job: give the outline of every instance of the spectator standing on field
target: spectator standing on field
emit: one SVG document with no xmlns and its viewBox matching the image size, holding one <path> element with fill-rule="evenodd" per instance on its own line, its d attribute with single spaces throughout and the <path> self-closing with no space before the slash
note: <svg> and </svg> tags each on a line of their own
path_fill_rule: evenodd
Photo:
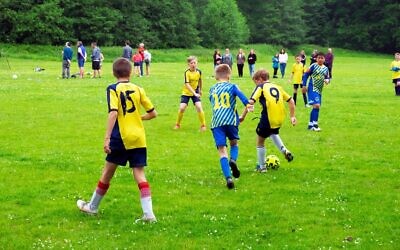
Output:
<svg viewBox="0 0 400 250">
<path fill-rule="evenodd" d="M 257 57 L 254 51 L 254 49 L 251 49 L 249 54 L 247 58 L 248 63 L 249 67 L 249 72 L 251 77 L 253 76 L 255 69 L 255 64 L 257 60 Z"/>
<path fill-rule="evenodd" d="M 128 40 L 125 41 L 125 46 L 123 48 L 122 57 L 127 59 L 130 60 L 131 60 L 133 54 L 132 49 L 130 46 L 130 41 Z"/>
<path fill-rule="evenodd" d="M 70 48 L 71 44 L 70 42 L 66 42 L 65 46 L 63 49 L 62 56 L 63 54 L 62 71 L 62 78 L 70 78 L 70 68 L 73 55 L 73 51 L 71 47 Z"/>
<path fill-rule="evenodd" d="M 390 69 L 392 72 L 392 81 L 394 85 L 395 89 L 395 92 L 396 96 L 400 96 L 400 52 L 397 52 L 393 55 L 395 56 L 395 60 L 391 62 Z"/>
<path fill-rule="evenodd" d="M 305 52 L 306 51 L 302 50 L 300 52 L 301 59 L 301 63 L 303 64 L 304 67 L 306 63 L 306 57 Z"/>
<path fill-rule="evenodd" d="M 134 75 L 138 76 L 136 77 L 141 77 L 140 65 L 142 62 L 142 57 L 138 51 L 133 55 L 132 60 L 134 64 Z"/>
<path fill-rule="evenodd" d="M 232 71 L 233 59 L 232 54 L 230 52 L 229 48 L 226 48 L 225 53 L 226 54 L 222 55 L 222 62 L 220 63 L 225 64 L 227 64 L 230 68 Z"/>
<path fill-rule="evenodd" d="M 214 68 L 220 64 L 221 64 L 222 60 L 222 57 L 220 53 L 219 49 L 215 49 L 213 56 Z"/>
<path fill-rule="evenodd" d="M 318 51 L 315 49 L 314 49 L 310 57 L 310 65 L 311 65 L 317 61 L 317 55 Z"/>
<path fill-rule="evenodd" d="M 278 78 L 277 74 L 279 66 L 279 53 L 276 53 L 275 56 L 272 57 L 272 62 L 273 72 L 274 70 L 273 74 L 273 78 Z"/>
<path fill-rule="evenodd" d="M 238 75 L 240 78 L 243 77 L 243 72 L 244 64 L 246 60 L 246 58 L 245 54 L 244 54 L 242 49 L 239 49 L 239 51 L 236 57 L 238 73 Z"/>
<path fill-rule="evenodd" d="M 285 50 L 285 49 L 282 48 L 278 56 L 279 60 L 279 65 L 282 78 L 284 78 L 286 66 L 288 61 L 288 55 Z"/>
<path fill-rule="evenodd" d="M 96 78 L 98 75 L 99 79 L 101 77 L 100 72 L 100 66 L 102 59 L 102 55 L 99 47 L 98 47 L 96 42 L 92 42 L 91 44 L 92 52 L 91 58 L 92 62 L 93 78 Z"/>
<path fill-rule="evenodd" d="M 150 74 L 150 70 L 151 58 L 151 54 L 146 48 L 144 51 L 144 62 L 146 65 L 146 76 L 149 76 Z"/>
<path fill-rule="evenodd" d="M 104 140 L 103 149 L 106 154 L 105 164 L 100 178 L 89 202 L 82 200 L 77 201 L 77 208 L 86 214 L 97 215 L 99 205 L 109 189 L 111 181 L 118 166 L 125 166 L 129 161 L 129 166 L 132 170 L 133 176 L 137 184 L 140 194 L 140 199 L 143 215 L 134 222 L 155 222 L 157 221 L 153 211 L 150 186 L 146 178 L 144 169 L 147 164 L 147 150 L 145 132 L 143 121 L 155 118 L 157 114 L 153 105 L 143 89 L 130 82 L 132 67 L 131 63 L 126 58 L 119 58 L 113 62 L 113 74 L 118 82 L 108 85 L 107 90 L 108 113 L 107 126 Z M 146 111 L 145 115 L 140 113 L 142 109 Z"/>
<path fill-rule="evenodd" d="M 82 41 L 78 41 L 77 44 L 77 58 L 79 70 L 80 72 L 79 71 L 80 78 L 83 78 L 84 76 L 84 65 L 87 58 L 87 55 L 85 47 L 83 45 Z"/>
<path fill-rule="evenodd" d="M 140 66 L 140 75 L 143 76 L 143 69 L 144 53 L 145 47 L 144 43 L 140 43 L 138 47 L 138 51 L 139 53 L 142 58 L 142 59 L 139 66 Z"/>
<path fill-rule="evenodd" d="M 334 56 L 332 52 L 332 49 L 330 48 L 328 48 L 328 52 L 329 53 L 325 54 L 325 64 L 328 68 L 329 72 L 329 77 L 332 78 L 332 70 L 334 58 Z"/>
</svg>

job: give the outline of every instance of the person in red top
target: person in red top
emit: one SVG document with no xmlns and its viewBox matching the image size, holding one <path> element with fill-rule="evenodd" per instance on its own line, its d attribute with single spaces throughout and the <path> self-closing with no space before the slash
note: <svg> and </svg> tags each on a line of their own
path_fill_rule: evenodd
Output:
<svg viewBox="0 0 400 250">
<path fill-rule="evenodd" d="M 141 72 L 140 65 L 141 65 L 143 61 L 142 57 L 139 52 L 137 52 L 132 56 L 132 60 L 134 63 L 134 73 L 137 77 L 141 77 Z"/>
</svg>

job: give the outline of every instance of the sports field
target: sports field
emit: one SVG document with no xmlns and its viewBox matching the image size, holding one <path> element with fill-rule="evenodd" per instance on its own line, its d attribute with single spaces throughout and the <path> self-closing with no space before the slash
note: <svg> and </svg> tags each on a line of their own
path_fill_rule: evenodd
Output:
<svg viewBox="0 0 400 250">
<path fill-rule="evenodd" d="M 145 122 L 148 145 L 148 160 L 147 177 L 152 188 L 153 204 L 158 224 L 135 224 L 134 219 L 141 215 L 138 190 L 127 167 L 118 169 L 107 194 L 101 203 L 99 216 L 87 216 L 76 209 L 77 198 L 89 199 L 96 185 L 104 163 L 103 143 L 107 114 L 105 87 L 114 81 L 111 71 L 112 58 L 120 54 L 119 48 L 106 50 L 102 79 L 59 79 L 61 68 L 60 55 L 43 57 L 40 50 L 33 49 L 31 55 L 24 52 L 24 48 L 8 48 L 17 52 L 14 57 L 8 57 L 11 71 L 4 57 L 0 57 L 0 205 L 0 249 L 269 249 L 398 249 L 400 244 L 400 186 L 399 182 L 400 146 L 399 110 L 400 98 L 395 96 L 388 64 L 394 59 L 391 55 L 370 54 L 336 49 L 332 83 L 324 88 L 320 119 L 321 133 L 306 131 L 310 109 L 303 106 L 299 97 L 296 113 L 298 124 L 292 128 L 288 118 L 281 130 L 281 137 L 294 156 L 294 161 L 289 164 L 268 139 L 266 146 L 269 154 L 277 154 L 281 160 L 281 169 L 261 174 L 254 172 L 256 162 L 255 135 L 259 106 L 240 127 L 240 149 L 238 163 L 243 175 L 235 182 L 236 190 L 227 190 L 219 164 L 219 160 L 210 131 L 200 133 L 197 115 L 192 105 L 185 113 L 181 130 L 172 130 L 177 115 L 184 72 L 186 68 L 185 57 L 193 53 L 199 57 L 199 67 L 203 72 L 205 94 L 215 81 L 212 77 L 212 50 L 200 49 L 193 50 L 153 51 L 152 76 L 131 79 L 144 88 L 156 107 L 158 115 L 156 119 Z M 235 68 L 232 79 L 248 97 L 254 86 L 250 79 L 246 63 L 244 78 L 239 79 Z M 259 44 L 257 68 L 271 69 L 271 54 L 263 54 L 263 47 Z M 287 80 L 294 60 L 290 50 L 286 79 L 273 80 L 291 94 L 293 90 Z M 210 121 L 211 110 L 207 95 L 202 98 L 207 121 Z M 36 66 L 46 69 L 40 72 L 33 71 Z M 78 71 L 75 59 L 72 69 Z M 90 71 L 90 64 L 86 63 L 86 70 Z"/>
</svg>

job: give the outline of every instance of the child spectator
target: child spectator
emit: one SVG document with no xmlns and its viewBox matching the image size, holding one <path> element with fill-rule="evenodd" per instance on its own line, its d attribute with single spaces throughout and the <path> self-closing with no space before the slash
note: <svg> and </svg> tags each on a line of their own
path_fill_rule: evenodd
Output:
<svg viewBox="0 0 400 250">
<path fill-rule="evenodd" d="M 302 84 L 302 78 L 305 71 L 305 68 L 302 62 L 301 61 L 302 58 L 301 55 L 297 55 L 295 58 L 296 62 L 293 64 L 292 69 L 292 73 L 290 78 L 289 81 L 293 83 L 293 98 L 295 105 L 296 103 L 298 89 Z M 307 97 L 306 93 L 302 93 L 305 107 L 307 107 L 309 106 L 307 102 Z"/>
<path fill-rule="evenodd" d="M 137 52 L 133 55 L 132 60 L 134 63 L 134 73 L 137 77 L 141 77 L 141 72 L 140 65 L 142 61 L 142 57 L 139 52 Z"/>
<path fill-rule="evenodd" d="M 277 74 L 279 66 L 279 53 L 276 53 L 275 56 L 272 57 L 272 65 L 274 73 L 273 74 L 273 78 L 278 78 Z"/>
</svg>

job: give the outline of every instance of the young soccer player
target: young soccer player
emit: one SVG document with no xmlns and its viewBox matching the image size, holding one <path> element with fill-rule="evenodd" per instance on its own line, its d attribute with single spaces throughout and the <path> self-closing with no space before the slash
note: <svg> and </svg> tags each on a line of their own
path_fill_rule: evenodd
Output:
<svg viewBox="0 0 400 250">
<path fill-rule="evenodd" d="M 395 60 L 393 61 L 392 62 L 390 66 L 391 67 L 392 75 L 392 81 L 394 85 L 395 89 L 395 92 L 396 96 L 400 96 L 400 52 L 396 52 L 395 55 Z"/>
<path fill-rule="evenodd" d="M 266 150 L 265 145 L 265 139 L 270 137 L 275 145 L 284 155 L 289 162 L 293 160 L 293 155 L 284 145 L 279 135 L 279 130 L 283 123 L 285 116 L 285 112 L 284 101 L 288 103 L 290 112 L 290 118 L 292 125 L 296 125 L 295 108 L 295 104 L 293 99 L 279 86 L 269 82 L 269 74 L 266 70 L 262 69 L 256 72 L 253 77 L 253 81 L 257 85 L 249 101 L 250 104 L 254 104 L 258 100 L 262 108 L 260 121 L 256 129 L 257 137 L 257 155 L 258 163 L 256 167 L 256 170 L 262 173 L 266 172 L 267 170 L 265 163 Z M 249 110 L 245 109 L 240 119 L 244 120 L 248 111 Z"/>
<path fill-rule="evenodd" d="M 152 222 L 156 222 L 156 218 L 153 212 L 150 186 L 146 179 L 145 174 L 144 167 L 147 163 L 147 156 L 145 132 L 142 120 L 149 120 L 155 118 L 157 114 L 152 103 L 143 89 L 130 82 L 132 67 L 130 61 L 124 58 L 119 58 L 114 61 L 113 66 L 113 74 L 117 78 L 117 82 L 108 86 L 107 91 L 107 99 L 109 112 L 108 117 L 104 143 L 104 152 L 107 154 L 104 169 L 99 181 L 90 201 L 86 202 L 82 200 L 77 200 L 77 205 L 80 210 L 88 214 L 97 215 L 99 204 L 109 188 L 111 180 L 116 170 L 118 165 L 125 166 L 128 161 L 140 193 L 140 199 L 143 212 L 143 216 L 135 221 Z M 145 109 L 147 113 L 142 115 L 140 112 L 141 106 Z"/>
<path fill-rule="evenodd" d="M 190 99 L 192 101 L 196 108 L 200 122 L 201 126 L 200 127 L 200 131 L 206 131 L 206 126 L 205 117 L 200 98 L 202 94 L 202 75 L 201 71 L 197 67 L 197 58 L 194 56 L 188 56 L 187 61 L 189 68 L 185 71 L 184 78 L 184 84 L 181 97 L 181 101 L 180 106 L 178 111 L 178 115 L 174 129 L 180 129 L 183 115 L 187 107 Z"/>
<path fill-rule="evenodd" d="M 322 92 L 324 85 L 329 83 L 329 72 L 328 68 L 324 64 L 325 58 L 324 53 L 318 52 L 316 56 L 316 63 L 314 63 L 308 68 L 303 76 L 303 84 L 302 82 L 303 89 L 303 93 L 308 92 L 308 97 L 309 103 L 313 108 L 310 114 L 310 120 L 307 128 L 311 131 L 315 131 L 319 132 L 321 129 L 318 124 L 319 116 L 319 112 L 322 101 Z M 308 86 L 306 86 L 309 76 L 310 78 Z"/>
<path fill-rule="evenodd" d="M 239 135 L 238 133 L 239 119 L 236 108 L 236 96 L 240 99 L 245 106 L 249 104 L 246 97 L 235 84 L 229 82 L 231 74 L 231 68 L 226 64 L 221 64 L 216 67 L 215 72 L 215 76 L 217 83 L 212 86 L 209 92 L 209 97 L 212 108 L 212 115 L 211 128 L 219 155 L 221 168 L 225 178 L 228 189 L 234 189 L 234 183 L 231 174 L 236 178 L 240 178 L 240 173 L 237 164 L 239 149 L 238 145 Z M 230 142 L 230 160 L 228 160 L 228 156 L 226 138 L 228 138 Z M 251 104 L 248 108 L 252 108 Z"/>
<path fill-rule="evenodd" d="M 298 88 L 302 85 L 302 78 L 305 70 L 305 66 L 304 65 L 301 61 L 302 59 L 301 55 L 297 55 L 295 58 L 296 62 L 293 64 L 292 69 L 292 73 L 290 78 L 289 81 L 293 83 L 293 99 L 295 104 L 296 104 Z M 306 93 L 302 93 L 305 107 L 308 107 L 307 97 Z"/>
</svg>

